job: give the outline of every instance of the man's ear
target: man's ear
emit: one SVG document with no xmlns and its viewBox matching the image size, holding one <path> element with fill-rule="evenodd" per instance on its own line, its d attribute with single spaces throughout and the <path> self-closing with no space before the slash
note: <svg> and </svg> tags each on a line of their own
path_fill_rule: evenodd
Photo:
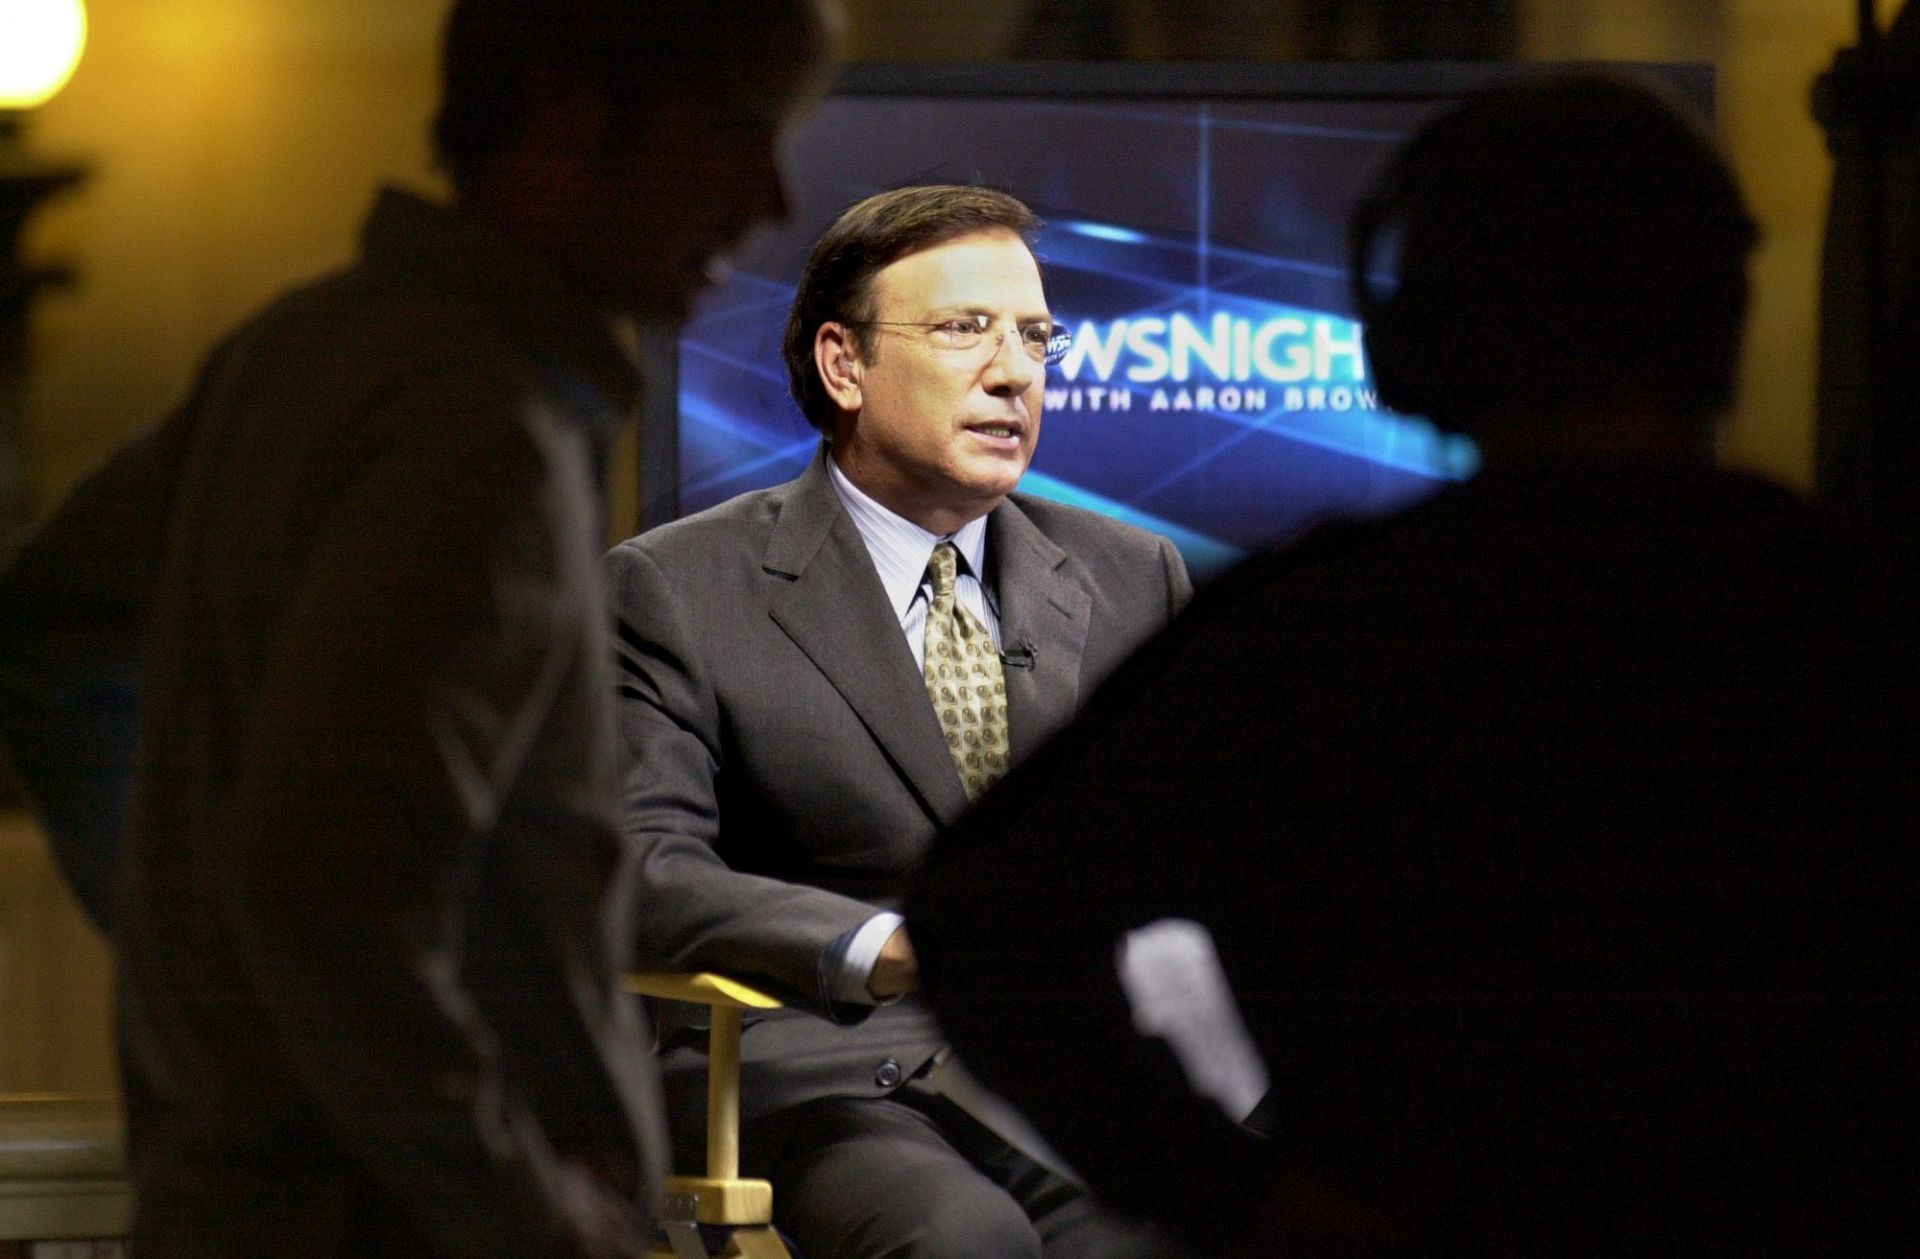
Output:
<svg viewBox="0 0 1920 1259">
<path fill-rule="evenodd" d="M 813 347 L 815 364 L 827 395 L 840 410 L 852 412 L 860 409 L 862 397 L 861 382 L 861 364 L 849 330 L 845 325 L 831 321 L 822 324 L 816 331 Z"/>
</svg>

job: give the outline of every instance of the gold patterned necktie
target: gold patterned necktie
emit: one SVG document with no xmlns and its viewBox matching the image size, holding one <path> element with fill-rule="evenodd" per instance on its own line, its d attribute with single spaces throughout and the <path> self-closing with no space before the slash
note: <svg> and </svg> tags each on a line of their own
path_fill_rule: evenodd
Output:
<svg viewBox="0 0 1920 1259">
<path fill-rule="evenodd" d="M 926 686 L 969 801 L 975 800 L 1006 771 L 1008 760 L 1008 731 L 1005 683 L 1000 659 L 986 627 L 956 599 L 957 552 L 951 542 L 942 542 L 934 548 L 929 564 L 934 590 L 925 629 L 924 674 Z"/>
</svg>

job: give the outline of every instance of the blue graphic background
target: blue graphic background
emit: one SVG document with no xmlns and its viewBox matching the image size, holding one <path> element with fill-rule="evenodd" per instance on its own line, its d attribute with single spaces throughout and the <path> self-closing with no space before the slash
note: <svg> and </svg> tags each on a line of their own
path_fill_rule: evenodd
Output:
<svg viewBox="0 0 1920 1259">
<path fill-rule="evenodd" d="M 867 97 L 831 98 L 792 139 L 791 164 L 797 183 L 795 221 L 747 242 L 732 277 L 705 297 L 680 344 L 679 509 L 687 513 L 798 474 L 818 442 L 788 396 L 778 345 L 796 278 L 812 241 L 848 203 L 877 191 L 917 181 L 990 183 L 1022 197 L 1049 223 L 1038 243 L 1054 317 L 1070 327 L 1181 313 L 1206 327 L 1219 311 L 1260 324 L 1280 316 L 1335 319 L 1343 337 L 1354 333 L 1345 279 L 1344 222 L 1391 150 L 1435 105 L 1430 101 L 1344 99 L 1153 101 Z M 1103 510 L 1172 537 L 1199 574 L 1216 571 L 1247 551 L 1292 536 L 1318 516 L 1377 513 L 1418 500 L 1474 466 L 1471 446 L 1416 419 L 1368 409 L 1288 409 L 1284 385 L 1256 378 L 1246 384 L 1266 390 L 1266 406 L 1253 410 L 1152 410 L 1153 384 L 1128 383 L 1125 353 L 1109 381 L 1049 374 L 1050 390 L 1093 384 L 1132 388 L 1131 408 L 1120 411 L 1049 407 L 1025 491 Z M 1371 382 L 1345 363 L 1326 384 L 1372 390 Z M 1188 386 L 1227 384 L 1198 369 Z"/>
</svg>

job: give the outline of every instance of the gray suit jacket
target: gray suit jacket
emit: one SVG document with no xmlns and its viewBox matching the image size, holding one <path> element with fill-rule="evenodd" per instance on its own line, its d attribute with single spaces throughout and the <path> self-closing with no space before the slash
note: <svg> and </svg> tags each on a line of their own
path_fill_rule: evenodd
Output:
<svg viewBox="0 0 1920 1259">
<path fill-rule="evenodd" d="M 916 998 L 877 1009 L 832 1002 L 823 962 L 830 944 L 884 907 L 896 907 L 942 826 L 956 819 L 968 804 L 914 661 L 859 532 L 834 495 L 823 455 L 796 481 L 748 495 L 625 542 L 607 556 L 618 624 L 626 829 L 642 861 L 637 954 L 642 965 L 716 970 L 744 976 L 779 994 L 791 1007 L 747 1026 L 742 1110 L 750 1117 L 824 1095 L 871 1095 L 886 1091 L 933 1055 L 942 1038 Z M 1167 622 L 1191 593 L 1180 555 L 1167 540 L 1087 511 L 1016 494 L 989 516 L 987 578 L 997 595 L 1003 643 L 1030 650 L 1031 666 L 1006 668 L 1011 746 L 1017 761 L 1066 721 L 1102 678 Z M 671 1007 L 660 1014 L 670 1108 L 684 1147 L 701 1116 L 696 1079 L 702 1051 L 687 1012 Z"/>
</svg>

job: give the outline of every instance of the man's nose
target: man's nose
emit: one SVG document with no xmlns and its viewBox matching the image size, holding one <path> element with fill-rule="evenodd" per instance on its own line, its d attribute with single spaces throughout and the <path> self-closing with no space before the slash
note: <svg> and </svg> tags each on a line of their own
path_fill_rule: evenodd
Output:
<svg viewBox="0 0 1920 1259">
<path fill-rule="evenodd" d="M 986 382 L 990 392 L 1020 393 L 1031 387 L 1044 366 L 1032 358 L 1018 329 L 1004 329 L 998 334 L 986 371 Z"/>
</svg>

